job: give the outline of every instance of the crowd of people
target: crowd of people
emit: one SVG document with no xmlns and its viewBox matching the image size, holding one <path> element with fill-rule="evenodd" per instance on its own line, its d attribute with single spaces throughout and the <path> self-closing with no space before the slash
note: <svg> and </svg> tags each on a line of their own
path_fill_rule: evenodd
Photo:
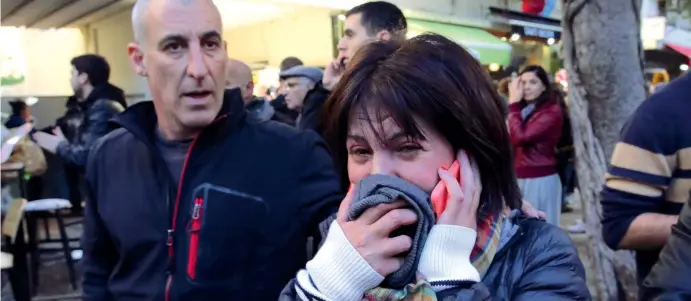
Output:
<svg viewBox="0 0 691 301">
<path fill-rule="evenodd" d="M 85 198 L 83 246 L 83 300 L 513 300 L 591 300 L 584 267 L 568 234 L 558 226 L 566 194 L 574 186 L 573 153 L 568 107 L 542 67 L 529 65 L 499 86 L 502 98 L 482 65 L 460 45 L 440 35 L 424 34 L 406 39 L 407 22 L 399 7 L 384 1 L 368 2 L 348 10 L 337 57 L 323 70 L 291 57 L 282 62 L 277 97 L 271 100 L 255 97 L 251 69 L 246 63 L 227 57 L 227 45 L 223 40 L 221 15 L 212 1 L 137 0 L 131 15 L 135 41 L 126 47 L 136 74 L 147 78 L 152 100 L 127 106 L 123 91 L 109 83 L 109 66 L 103 57 L 90 54 L 74 58 L 71 84 L 76 94 L 67 102 L 68 111 L 53 127 L 31 134 L 35 144 L 61 158 L 71 173 L 85 179 L 84 195 L 70 196 L 80 203 Z M 691 202 L 691 128 L 684 118 L 691 110 L 688 100 L 691 77 L 687 75 L 656 93 L 639 108 L 625 128 L 615 150 L 603 192 L 605 242 L 613 249 L 636 249 L 641 295 L 649 299 L 691 295 L 681 281 L 691 271 L 689 205 L 680 219 L 682 204 Z M 15 103 L 16 113 L 6 126 L 14 127 L 30 121 L 28 107 Z"/>
</svg>

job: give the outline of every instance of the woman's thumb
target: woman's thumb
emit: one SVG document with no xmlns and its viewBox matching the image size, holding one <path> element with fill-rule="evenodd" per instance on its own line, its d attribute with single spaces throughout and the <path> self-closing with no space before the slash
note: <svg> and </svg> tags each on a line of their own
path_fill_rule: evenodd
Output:
<svg viewBox="0 0 691 301">
<path fill-rule="evenodd" d="M 346 195 L 342 201 L 339 206 L 339 209 L 337 215 L 337 220 L 340 222 L 344 222 L 348 221 L 348 215 L 352 202 L 354 187 L 355 186 L 351 183 L 349 187 L 348 191 Z"/>
</svg>

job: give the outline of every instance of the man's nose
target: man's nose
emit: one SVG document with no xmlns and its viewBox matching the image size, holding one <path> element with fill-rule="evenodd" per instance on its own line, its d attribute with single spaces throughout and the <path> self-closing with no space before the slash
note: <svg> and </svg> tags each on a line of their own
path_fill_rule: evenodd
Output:
<svg viewBox="0 0 691 301">
<path fill-rule="evenodd" d="M 338 45 L 337 46 L 337 50 L 341 52 L 342 52 L 346 51 L 347 47 L 347 44 L 345 42 L 345 37 L 342 37 L 339 41 Z"/>
<path fill-rule="evenodd" d="M 191 46 L 189 51 L 188 60 L 187 75 L 197 80 L 201 80 L 209 74 L 209 69 L 206 62 L 204 58 L 205 58 L 200 46 Z"/>
</svg>

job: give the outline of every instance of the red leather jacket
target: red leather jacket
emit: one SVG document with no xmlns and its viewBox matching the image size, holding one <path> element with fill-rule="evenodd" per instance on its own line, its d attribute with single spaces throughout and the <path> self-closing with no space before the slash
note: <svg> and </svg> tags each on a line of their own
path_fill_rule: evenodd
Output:
<svg viewBox="0 0 691 301">
<path fill-rule="evenodd" d="M 561 136 L 563 117 L 561 108 L 553 98 L 543 103 L 539 104 L 525 122 L 521 116 L 521 103 L 514 103 L 509 105 L 509 115 L 508 120 L 511 142 L 514 148 L 514 163 L 518 178 L 534 178 L 546 176 L 557 173 L 556 147 Z"/>
</svg>

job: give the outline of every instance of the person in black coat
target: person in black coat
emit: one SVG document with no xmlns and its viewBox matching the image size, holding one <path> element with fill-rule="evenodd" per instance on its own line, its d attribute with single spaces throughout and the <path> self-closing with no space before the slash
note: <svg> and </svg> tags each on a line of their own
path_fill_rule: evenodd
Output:
<svg viewBox="0 0 691 301">
<path fill-rule="evenodd" d="M 349 191 L 333 222 L 321 225 L 326 238 L 315 256 L 284 290 L 279 301 L 304 300 L 400 300 L 388 296 L 405 294 L 407 300 L 436 294 L 436 300 L 590 300 L 584 267 L 568 234 L 559 227 L 521 214 L 523 204 L 512 160 L 510 138 L 503 116 L 504 105 L 482 67 L 469 53 L 456 43 L 442 36 L 424 34 L 401 43 L 375 43 L 362 48 L 350 63 L 348 71 L 336 86 L 324 107 L 324 137 L 333 152 L 335 162 L 342 179 L 342 189 Z M 424 228 L 423 219 L 429 224 L 429 218 L 395 202 L 366 208 L 361 215 L 352 216 L 355 202 L 365 199 L 360 194 L 361 181 L 382 175 L 401 179 L 425 193 L 436 213 L 429 230 Z M 405 226 L 427 233 L 422 249 L 414 248 Z M 413 275 L 405 287 L 391 285 L 395 276 L 400 281 L 400 270 L 412 268 L 420 274 Z M 385 198 L 385 192 L 367 202 Z"/>
<path fill-rule="evenodd" d="M 642 287 L 640 300 L 691 300 L 691 286 L 689 286 L 689 279 L 691 279 L 691 190 L 689 200 L 681 211 L 677 225 L 673 226 L 671 235 L 666 245 L 660 254 L 659 260 L 653 267 L 650 273 L 644 281 Z"/>
<path fill-rule="evenodd" d="M 40 146 L 61 158 L 63 162 L 75 166 L 81 170 L 85 168 L 89 151 L 95 142 L 110 131 L 108 121 L 127 107 L 124 91 L 109 82 L 110 68 L 107 62 L 103 57 L 93 54 L 87 54 L 73 58 L 71 62 L 73 68 L 71 82 L 77 100 L 76 107 L 80 120 L 73 120 L 76 128 L 69 139 L 57 128 L 54 135 L 43 133 L 34 133 L 34 138 Z"/>
</svg>

